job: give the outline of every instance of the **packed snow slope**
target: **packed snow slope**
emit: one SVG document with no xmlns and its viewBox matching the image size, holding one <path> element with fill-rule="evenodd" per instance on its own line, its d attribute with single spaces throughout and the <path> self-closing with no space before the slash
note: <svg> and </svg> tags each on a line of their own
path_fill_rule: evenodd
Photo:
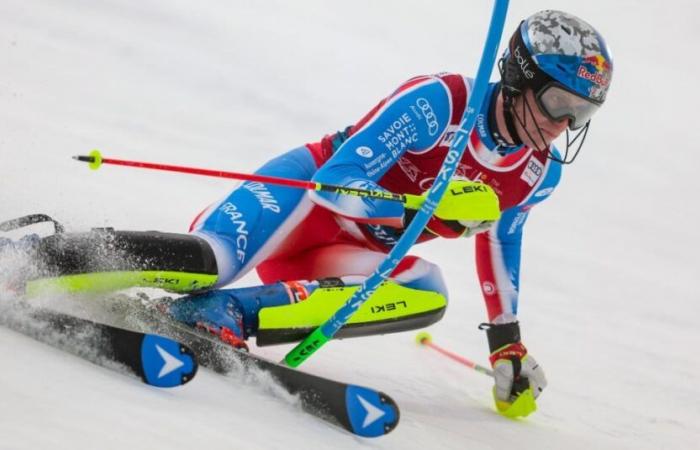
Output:
<svg viewBox="0 0 700 450">
<path fill-rule="evenodd" d="M 0 450 L 40 449 L 345 448 L 544 449 L 692 448 L 700 438 L 697 343 L 700 308 L 697 224 L 700 162 L 693 125 L 696 114 L 700 7 L 695 0 L 512 1 L 506 28 L 508 36 L 521 19 L 540 8 L 555 7 L 584 17 L 604 33 L 615 57 L 615 73 L 608 101 L 594 120 L 582 155 L 565 173 L 557 193 L 533 211 L 525 232 L 520 313 L 524 342 L 546 371 L 550 384 L 539 402 L 540 411 L 523 421 L 509 421 L 493 413 L 489 379 L 413 344 L 414 333 L 331 342 L 303 367 L 306 371 L 381 388 L 397 400 L 403 411 L 400 425 L 389 437 L 362 441 L 301 413 L 292 401 L 270 394 L 270 387 L 202 371 L 191 385 L 175 390 L 156 390 L 0 328 Z M 63 221 L 73 232 L 99 226 L 138 230 L 184 231 L 195 214 L 231 189 L 231 181 L 109 167 L 93 172 L 69 158 L 98 147 L 107 156 L 248 172 L 275 155 L 354 122 L 407 77 L 446 70 L 475 74 L 490 15 L 491 2 L 386 0 L 381 2 L 267 1 L 102 0 L 3 0 L 0 4 L 0 208 L 2 219 L 43 211 Z M 435 341 L 485 364 L 487 353 L 485 336 L 475 327 L 486 317 L 474 269 L 473 241 L 434 242 L 414 251 L 442 266 L 452 294 L 446 317 L 430 329 Z M 251 350 L 279 359 L 289 347 L 257 349 Z M 258 283 L 252 274 L 239 285 Z"/>
</svg>

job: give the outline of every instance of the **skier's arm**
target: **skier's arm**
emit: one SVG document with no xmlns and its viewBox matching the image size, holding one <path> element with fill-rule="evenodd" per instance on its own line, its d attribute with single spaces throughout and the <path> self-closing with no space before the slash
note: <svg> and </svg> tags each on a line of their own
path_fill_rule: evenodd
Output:
<svg viewBox="0 0 700 450">
<path fill-rule="evenodd" d="M 522 228 L 529 214 L 527 206 L 511 208 L 503 212 L 500 219 L 487 231 L 476 236 L 476 259 L 477 271 L 485 302 L 489 321 L 507 322 L 514 321 L 517 314 L 521 254 Z"/>
<path fill-rule="evenodd" d="M 419 152 L 434 147 L 450 121 L 451 101 L 448 87 L 438 77 L 422 77 L 405 83 L 358 124 L 352 136 L 341 145 L 336 152 L 315 174 L 311 181 L 372 190 L 385 190 L 377 184 L 382 176 L 396 163 L 403 153 L 409 150 Z M 397 202 L 343 195 L 330 192 L 316 192 L 311 193 L 312 201 L 340 215 L 362 222 L 401 227 L 404 211 L 403 205 Z"/>
<path fill-rule="evenodd" d="M 477 235 L 476 244 L 477 268 L 487 308 L 490 323 L 481 325 L 486 329 L 490 352 L 490 361 L 494 371 L 494 398 L 498 411 L 510 417 L 525 416 L 536 410 L 535 400 L 548 384 L 542 368 L 528 352 L 521 340 L 520 328 L 517 318 L 521 248 L 523 228 L 531 207 L 549 196 L 559 181 L 561 166 L 550 162 L 542 183 L 532 191 L 529 199 L 515 207 L 505 210 L 497 223 L 487 232 Z"/>
<path fill-rule="evenodd" d="M 478 276 L 486 304 L 489 321 L 493 323 L 502 323 L 515 321 L 517 314 L 520 276 L 521 248 L 523 228 L 532 207 L 548 198 L 557 186 L 561 176 L 561 167 L 558 163 L 550 162 L 541 182 L 531 193 L 530 197 L 517 206 L 504 210 L 499 220 L 487 231 L 476 236 L 476 261 Z"/>
</svg>

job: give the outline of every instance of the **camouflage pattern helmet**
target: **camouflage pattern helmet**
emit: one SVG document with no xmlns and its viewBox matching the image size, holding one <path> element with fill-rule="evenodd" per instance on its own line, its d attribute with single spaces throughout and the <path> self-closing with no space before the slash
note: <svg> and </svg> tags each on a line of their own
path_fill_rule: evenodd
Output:
<svg viewBox="0 0 700 450">
<path fill-rule="evenodd" d="M 573 94 L 591 104 L 590 110 L 576 121 L 579 126 L 585 115 L 589 117 L 605 100 L 612 76 L 613 66 L 610 52 L 602 36 L 589 24 L 576 16 L 556 10 L 545 10 L 536 13 L 521 22 L 511 39 L 502 59 L 501 70 L 504 93 L 512 98 L 520 94 L 525 88 L 532 88 L 539 101 L 546 90 L 553 86 Z"/>
</svg>

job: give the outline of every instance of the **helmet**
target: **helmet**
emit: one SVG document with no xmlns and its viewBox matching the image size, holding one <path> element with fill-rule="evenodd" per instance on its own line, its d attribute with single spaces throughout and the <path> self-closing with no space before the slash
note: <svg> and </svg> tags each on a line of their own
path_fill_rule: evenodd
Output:
<svg viewBox="0 0 700 450">
<path fill-rule="evenodd" d="M 613 68 L 610 52 L 602 36 L 592 26 L 575 16 L 561 11 L 546 10 L 534 14 L 523 21 L 510 39 L 509 46 L 500 61 L 503 94 L 506 106 L 512 106 L 513 100 L 528 88 L 532 89 L 540 110 L 556 121 L 568 117 L 570 129 L 586 132 L 591 117 L 604 102 L 611 81 Z"/>
</svg>

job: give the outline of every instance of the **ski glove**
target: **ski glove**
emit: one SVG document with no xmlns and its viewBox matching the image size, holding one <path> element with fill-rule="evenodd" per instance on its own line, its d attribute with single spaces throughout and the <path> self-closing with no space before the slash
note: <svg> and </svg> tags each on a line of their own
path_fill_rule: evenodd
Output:
<svg viewBox="0 0 700 450">
<path fill-rule="evenodd" d="M 535 400 L 541 393 L 547 384 L 543 369 L 538 364 L 533 357 L 529 355 L 526 348 L 521 342 L 518 322 L 503 324 L 481 324 L 479 329 L 486 329 L 491 354 L 490 361 L 494 371 L 494 383 L 493 394 L 496 407 L 499 413 L 509 418 L 524 417 L 537 410 Z"/>
<path fill-rule="evenodd" d="M 491 187 L 483 183 L 464 180 L 451 180 L 446 192 L 434 211 L 433 215 L 426 226 L 426 230 L 435 235 L 447 238 L 469 237 L 486 230 L 500 217 L 499 199 Z M 427 196 L 428 190 L 420 196 L 415 196 L 409 199 L 405 205 L 404 226 L 408 226 Z"/>
</svg>

